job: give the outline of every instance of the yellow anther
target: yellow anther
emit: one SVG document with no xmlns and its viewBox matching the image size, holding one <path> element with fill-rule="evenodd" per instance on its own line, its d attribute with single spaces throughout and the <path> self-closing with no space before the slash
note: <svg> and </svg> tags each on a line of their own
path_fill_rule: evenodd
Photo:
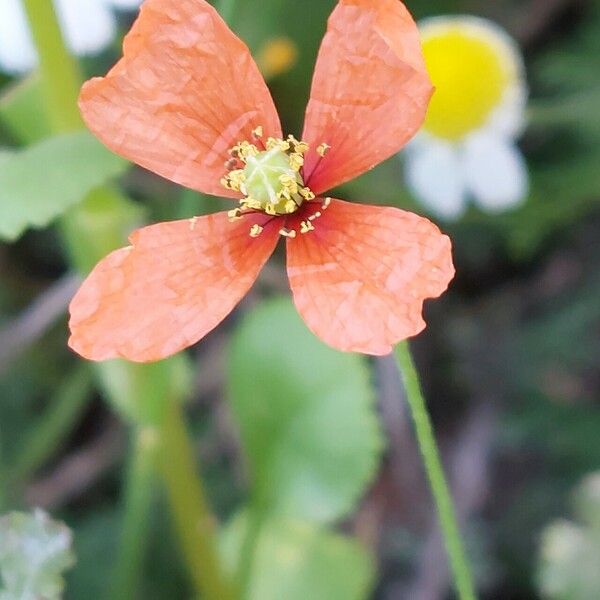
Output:
<svg viewBox="0 0 600 600">
<path fill-rule="evenodd" d="M 299 172 L 301 168 L 304 164 L 304 158 L 302 154 L 296 152 L 289 155 L 289 161 L 291 168 Z"/>
<path fill-rule="evenodd" d="M 262 126 L 259 126 L 253 130 L 252 133 L 253 137 L 257 138 L 258 139 L 262 138 L 264 133 L 264 130 Z"/>
<path fill-rule="evenodd" d="M 318 211 L 319 212 L 314 213 L 313 215 L 309 216 L 309 221 L 313 221 L 322 216 L 322 213 Z"/>
<path fill-rule="evenodd" d="M 240 200 L 240 204 L 245 208 L 255 210 L 260 210 L 262 209 L 262 205 L 260 201 L 250 198 L 247 198 Z"/>
<path fill-rule="evenodd" d="M 232 170 L 228 175 L 221 179 L 221 184 L 227 189 L 238 191 L 242 191 L 244 181 L 245 177 L 243 170 Z"/>
<path fill-rule="evenodd" d="M 264 228 L 257 224 L 255 224 L 251 227 L 250 231 L 250 235 L 252 238 L 256 238 L 263 232 Z"/>
<path fill-rule="evenodd" d="M 300 227 L 300 232 L 301 234 L 305 234 L 311 231 L 314 231 L 315 229 L 314 225 L 309 221 L 302 221 Z"/>
<path fill-rule="evenodd" d="M 264 209 L 265 213 L 269 215 L 274 216 L 278 214 L 276 208 L 275 204 L 271 203 L 267 203 Z"/>
<path fill-rule="evenodd" d="M 285 205 L 284 207 L 285 211 L 289 214 L 293 213 L 297 210 L 298 206 L 297 205 L 293 200 L 289 200 Z"/>
<path fill-rule="evenodd" d="M 229 151 L 231 155 L 237 157 L 244 162 L 246 162 L 247 158 L 251 156 L 255 156 L 259 154 L 259 150 L 255 145 L 248 142 L 249 141 L 244 141 L 239 143 L 235 146 Z"/>
<path fill-rule="evenodd" d="M 317 149 L 317 154 L 318 152 L 319 156 L 324 157 L 325 155 L 331 147 L 327 143 L 323 143 L 319 145 Z"/>
<path fill-rule="evenodd" d="M 289 193 L 294 194 L 298 193 L 298 183 L 295 177 L 287 174 L 284 174 L 279 177 L 279 181 L 282 185 L 284 190 L 287 190 Z"/>
<path fill-rule="evenodd" d="M 280 229 L 279 234 L 284 237 L 291 238 L 295 238 L 297 234 L 295 230 L 290 230 L 284 228 Z"/>
<path fill-rule="evenodd" d="M 290 148 L 290 143 L 281 139 L 269 137 L 267 140 L 266 145 L 267 150 L 271 150 L 276 148 L 284 152 L 288 151 Z"/>
<path fill-rule="evenodd" d="M 242 210 L 238 208 L 228 211 L 228 218 L 230 222 L 233 222 L 242 218 Z"/>
<path fill-rule="evenodd" d="M 297 153 L 303 154 L 307 152 L 309 148 L 309 146 L 306 142 L 297 140 L 293 135 L 288 135 L 287 141 L 294 147 L 294 151 Z"/>
<path fill-rule="evenodd" d="M 308 187 L 304 187 L 299 189 L 299 194 L 305 199 L 303 200 L 309 201 L 315 199 L 315 194 Z"/>
</svg>

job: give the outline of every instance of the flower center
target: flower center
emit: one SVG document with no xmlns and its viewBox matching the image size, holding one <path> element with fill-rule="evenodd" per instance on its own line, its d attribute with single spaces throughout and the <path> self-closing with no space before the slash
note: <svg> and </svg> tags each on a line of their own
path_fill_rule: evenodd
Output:
<svg viewBox="0 0 600 600">
<path fill-rule="evenodd" d="M 240 142 L 228 152 L 231 156 L 226 165 L 229 170 L 226 176 L 222 178 L 221 184 L 227 189 L 239 192 L 244 196 L 240 201 L 240 207 L 229 211 L 229 221 L 236 221 L 248 215 L 265 214 L 270 216 L 269 222 L 276 218 L 284 218 L 283 226 L 278 233 L 283 236 L 293 238 L 299 233 L 304 234 L 315 230 L 314 222 L 330 204 L 331 198 L 325 198 L 318 210 L 306 212 L 306 216 L 299 217 L 299 229 L 288 229 L 288 217 L 297 212 L 304 203 L 313 203 L 316 195 L 304 184 L 302 172 L 304 164 L 304 157 L 310 146 L 290 135 L 286 140 L 270 137 L 263 142 L 263 127 L 258 127 L 253 132 L 254 143 L 246 141 Z M 253 224 L 249 229 L 250 237 L 257 237 L 262 233 L 266 222 Z M 321 143 L 315 151 L 323 158 L 330 148 L 329 144 Z"/>
<path fill-rule="evenodd" d="M 246 166 L 243 170 L 243 184 L 248 197 L 259 202 L 262 209 L 266 210 L 268 206 L 272 207 L 276 214 L 287 214 L 295 211 L 302 204 L 303 199 L 299 194 L 299 189 L 304 186 L 300 173 L 291 167 L 289 155 L 276 147 L 270 150 L 260 152 L 255 156 L 248 156 Z M 295 204 L 287 204 L 292 201 Z"/>
<path fill-rule="evenodd" d="M 422 28 L 423 48 L 428 70 L 436 89 L 429 108 L 424 128 L 434 135 L 451 140 L 456 140 L 484 125 L 492 112 L 501 102 L 508 88 L 517 79 L 519 71 L 509 46 L 496 29 L 471 19 L 444 21 L 440 20 Z"/>
<path fill-rule="evenodd" d="M 262 128 L 258 127 L 254 132 L 256 144 L 245 141 L 239 143 L 230 150 L 231 158 L 227 166 L 232 168 L 221 182 L 224 187 L 241 193 L 245 196 L 240 202 L 240 208 L 230 212 L 231 218 L 237 218 L 250 211 L 259 211 L 273 216 L 288 215 L 296 212 L 305 201 L 313 200 L 315 196 L 309 188 L 304 186 L 301 170 L 304 164 L 304 155 L 308 150 L 308 145 L 289 136 L 287 140 L 268 138 L 265 144 L 262 140 Z"/>
</svg>

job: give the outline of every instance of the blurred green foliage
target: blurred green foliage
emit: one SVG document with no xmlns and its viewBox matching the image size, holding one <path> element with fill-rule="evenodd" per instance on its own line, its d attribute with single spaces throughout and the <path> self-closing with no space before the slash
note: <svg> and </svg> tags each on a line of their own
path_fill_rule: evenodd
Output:
<svg viewBox="0 0 600 600">
<path fill-rule="evenodd" d="M 596 0 L 569 2 L 550 20 L 541 2 L 430 0 L 408 4 L 418 18 L 452 12 L 492 13 L 505 23 L 542 22 L 535 36 L 523 34 L 531 90 L 530 123 L 521 143 L 531 170 L 531 196 L 521 208 L 495 217 L 472 209 L 463 220 L 446 228 L 453 237 L 459 276 L 450 296 L 430 313 L 430 328 L 420 341 L 429 360 L 424 371 L 442 435 L 450 435 L 469 408 L 491 395 L 500 397 L 501 411 L 488 492 L 491 499 L 480 520 L 494 572 L 489 598 L 536 598 L 538 582 L 548 599 L 595 600 L 600 591 L 595 568 L 582 569 L 597 553 L 597 509 L 579 507 L 575 522 L 546 526 L 568 513 L 571 486 L 600 464 L 598 370 L 600 309 L 597 266 L 600 255 L 600 3 Z M 97 397 L 108 390 L 115 399 L 110 409 L 126 421 L 151 425 L 159 419 L 163 395 L 194 389 L 191 415 L 217 512 L 227 523 L 222 549 L 233 572 L 242 568 L 234 559 L 249 537 L 258 552 L 249 570 L 254 598 L 366 599 L 378 578 L 382 587 L 405 574 L 381 547 L 376 558 L 353 538 L 338 533 L 340 518 L 350 519 L 373 480 L 384 445 L 376 412 L 377 385 L 366 359 L 332 352 L 309 335 L 287 300 L 262 300 L 263 281 L 257 290 L 258 308 L 218 330 L 229 336 L 225 362 L 201 376 L 219 380 L 219 392 L 206 381 L 192 381 L 192 361 L 156 366 L 161 386 L 146 385 L 147 404 L 131 404 L 127 388 L 145 382 L 128 380 L 118 362 L 106 367 L 104 385 L 96 389 L 67 350 L 64 319 L 8 366 L 0 380 L 0 472 L 10 488 L 0 490 L 3 511 L 24 506 L 32 484 L 50 475 L 68 458 L 92 442 L 112 416 Z M 0 323 L 7 324 L 67 268 L 54 228 L 24 232 L 25 226 L 44 227 L 100 184 L 122 175 L 126 165 L 104 151 L 84 133 L 69 139 L 51 137 L 34 76 L 22 83 L 0 78 L 0 233 L 15 243 L 0 245 Z M 299 49 L 296 65 L 270 82 L 286 131 L 300 132 L 318 45 L 335 0 L 243 0 L 232 25 L 256 53 L 271 39 L 288 36 Z M 166 220 L 229 207 L 164 183 L 137 168 L 119 179 L 134 203 L 115 185 L 101 198 L 88 199 L 89 210 L 68 223 L 65 229 L 91 231 L 76 267 L 87 272 L 101 253 L 125 244 L 128 232 L 146 220 Z M 92 487 L 56 504 L 56 509 L 73 530 L 77 564 L 68 575 L 67 598 L 102 598 L 117 554 L 123 514 L 120 458 L 96 476 Z M 153 497 L 141 596 L 147 600 L 189 596 L 162 496 Z M 403 187 L 401 159 L 395 157 L 338 192 L 342 197 L 424 211 Z M 118 55 L 116 47 L 100 57 L 83 61 L 88 75 L 103 73 Z M 382 528 L 411 514 L 405 507 L 387 513 Z M 543 564 L 536 580 L 535 551 L 543 538 Z M 391 505 L 394 499 L 384 473 L 379 484 Z M 474 371 L 482 392 L 467 384 L 465 372 Z M 202 346 L 197 352 L 200 365 L 213 359 Z M 228 427 L 223 428 L 219 410 L 226 399 Z M 483 353 L 470 337 L 485 340 Z M 106 201 L 115 208 L 106 223 Z M 14 195 L 31 200 L 15 206 Z M 374 557 L 381 563 L 380 575 L 375 574 Z M 564 553 L 547 552 L 558 543 Z"/>
</svg>

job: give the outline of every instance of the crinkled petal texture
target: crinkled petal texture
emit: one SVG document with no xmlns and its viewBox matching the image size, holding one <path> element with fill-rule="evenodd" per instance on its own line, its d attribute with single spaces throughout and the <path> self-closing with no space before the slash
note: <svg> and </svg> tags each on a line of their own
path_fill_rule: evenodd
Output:
<svg viewBox="0 0 600 600">
<path fill-rule="evenodd" d="M 307 157 L 305 169 L 305 181 L 315 193 L 319 194 L 363 173 L 400 150 L 419 128 L 424 120 L 433 89 L 425 67 L 417 28 L 411 16 L 400 0 L 341 0 L 329 19 L 328 26 L 318 57 L 306 117 L 303 137 L 311 146 L 312 151 Z M 323 141 L 332 147 L 322 160 L 314 150 Z"/>
<path fill-rule="evenodd" d="M 215 10 L 204 0 L 145 0 L 140 15 L 124 42 L 124 56 L 106 77 L 91 79 L 82 89 L 80 107 L 88 127 L 113 151 L 174 182 L 203 192 L 221 196 L 236 196 L 219 184 L 226 171 L 227 150 L 238 141 L 251 139 L 252 131 L 260 125 L 268 136 L 282 136 L 279 119 L 268 89 L 246 45 L 233 34 Z"/>
<path fill-rule="evenodd" d="M 115 251 L 98 264 L 83 284 L 70 305 L 70 347 L 87 359 L 98 360 L 120 357 L 139 362 L 155 361 L 173 354 L 195 343 L 222 321 L 251 287 L 262 267 L 275 248 L 278 238 L 278 227 L 266 226 L 260 238 L 254 239 L 248 236 L 248 222 L 230 223 L 225 212 L 205 217 L 158 224 L 138 230 L 130 238 L 132 246 Z"/>
<path fill-rule="evenodd" d="M 333 200 L 329 208 L 316 223 L 316 230 L 288 241 L 288 274 L 296 306 L 310 329 L 326 343 L 340 350 L 382 355 L 391 352 L 395 344 L 422 331 L 425 326 L 422 316 L 423 300 L 440 296 L 446 289 L 454 274 L 450 240 L 431 222 L 414 214 L 397 209 L 362 205 Z"/>
</svg>

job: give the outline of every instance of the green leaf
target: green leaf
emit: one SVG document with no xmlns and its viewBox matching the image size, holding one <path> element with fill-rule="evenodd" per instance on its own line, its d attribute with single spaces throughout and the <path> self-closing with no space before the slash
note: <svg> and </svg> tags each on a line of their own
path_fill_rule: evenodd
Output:
<svg viewBox="0 0 600 600">
<path fill-rule="evenodd" d="M 83 131 L 54 137 L 31 146 L 24 150 L 12 153 L 10 157 L 0 162 L 0 238 L 11 241 L 17 239 L 27 227 L 42 228 L 68 209 L 84 199 L 92 190 L 124 172 L 128 163 L 108 151 L 88 132 Z"/>
<path fill-rule="evenodd" d="M 0 120 L 16 140 L 25 143 L 30 143 L 51 135 L 51 131 L 41 90 L 39 73 L 33 74 L 11 86 L 0 98 Z"/>
<path fill-rule="evenodd" d="M 365 357 L 340 353 L 326 346 L 309 332 L 289 300 L 275 299 L 266 302 L 248 316 L 234 335 L 229 364 L 230 399 L 234 417 L 239 427 L 253 482 L 253 506 L 262 512 L 324 522 L 339 518 L 350 512 L 375 473 L 382 445 L 379 423 L 374 410 L 372 390 Z"/>
<path fill-rule="evenodd" d="M 256 543 L 249 586 L 248 600 L 362 600 L 368 597 L 374 578 L 374 564 L 369 554 L 356 540 L 327 531 L 307 522 L 277 519 L 269 522 L 263 527 Z M 224 533 L 222 548 L 225 565 L 234 573 L 238 567 L 237 562 L 241 554 L 248 523 L 245 515 L 240 515 L 232 521 Z"/>
<path fill-rule="evenodd" d="M 75 563 L 71 548 L 72 540 L 70 530 L 63 524 L 52 521 L 43 511 L 37 510 L 33 514 L 19 513 L 12 513 L 0 519 L 0 572 L 3 587 L 0 591 L 0 600 L 53 600 L 61 597 L 64 584 L 63 573 Z"/>
</svg>

